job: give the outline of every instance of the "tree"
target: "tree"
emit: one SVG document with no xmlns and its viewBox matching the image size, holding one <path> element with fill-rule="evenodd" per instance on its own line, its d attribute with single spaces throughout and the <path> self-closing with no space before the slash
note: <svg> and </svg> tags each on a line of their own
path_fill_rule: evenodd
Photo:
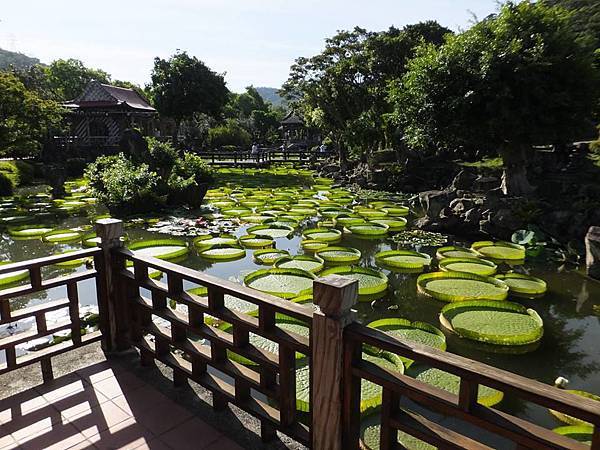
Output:
<svg viewBox="0 0 600 450">
<path fill-rule="evenodd" d="M 523 2 L 518 5 L 510 2 L 502 6 L 497 16 L 486 19 L 459 35 L 450 38 L 439 48 L 429 44 L 420 47 L 417 57 L 409 63 L 409 70 L 401 84 L 397 82 L 390 96 L 396 104 L 396 116 L 399 125 L 405 129 L 407 142 L 415 148 L 457 149 L 474 146 L 495 148 L 503 158 L 504 166 L 502 189 L 505 194 L 516 195 L 526 194 L 532 190 L 527 177 L 526 164 L 533 145 L 573 140 L 591 113 L 598 88 L 598 74 L 594 66 L 594 53 L 577 41 L 570 27 L 568 14 L 562 9 L 549 7 L 544 4 Z"/>
<path fill-rule="evenodd" d="M 172 140 L 176 143 L 180 125 L 183 120 L 192 118 L 195 113 L 203 113 L 213 117 L 219 116 L 228 98 L 229 92 L 226 86 L 223 75 L 217 73 L 211 70 L 201 61 L 195 57 L 191 57 L 185 52 L 178 52 L 167 60 L 155 58 L 153 71 L 151 75 L 152 83 L 151 88 L 156 109 L 162 114 L 174 119 L 176 125 Z"/>
<path fill-rule="evenodd" d="M 109 84 L 111 80 L 110 75 L 103 70 L 87 68 L 80 60 L 74 59 L 68 59 L 66 60 L 60 59 L 52 62 L 46 69 L 50 89 L 53 91 L 56 98 L 64 101 L 73 99 L 80 95 L 90 81 L 95 80 L 104 83 Z"/>
<path fill-rule="evenodd" d="M 559 6 L 565 8 L 571 12 L 570 20 L 574 31 L 577 35 L 579 39 L 595 48 L 600 48 L 600 3 L 596 0 L 543 0 L 550 6 Z"/>
<path fill-rule="evenodd" d="M 60 105 L 53 101 L 43 99 L 34 91 L 28 90 L 20 80 L 12 73 L 0 71 L 0 151 L 1 155 L 22 157 L 35 155 L 40 149 L 42 141 L 47 137 L 49 131 L 58 126 L 62 118 Z"/>
</svg>

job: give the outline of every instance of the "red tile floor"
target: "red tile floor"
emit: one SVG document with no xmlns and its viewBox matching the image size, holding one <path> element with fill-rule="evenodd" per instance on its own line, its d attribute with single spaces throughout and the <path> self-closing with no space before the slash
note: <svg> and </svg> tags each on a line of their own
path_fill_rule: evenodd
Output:
<svg viewBox="0 0 600 450">
<path fill-rule="evenodd" d="M 29 449 L 154 449 L 214 449 L 225 450 L 242 448 L 188 411 L 141 380 L 134 374 L 108 362 L 101 362 L 0 401 L 0 450 L 16 448 Z"/>
</svg>

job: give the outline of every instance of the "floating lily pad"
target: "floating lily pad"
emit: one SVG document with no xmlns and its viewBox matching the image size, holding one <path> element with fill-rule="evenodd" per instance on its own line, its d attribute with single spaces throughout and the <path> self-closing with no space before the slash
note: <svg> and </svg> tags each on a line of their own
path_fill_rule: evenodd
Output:
<svg viewBox="0 0 600 450">
<path fill-rule="evenodd" d="M 81 233 L 70 229 L 58 229 L 47 233 L 42 236 L 42 240 L 49 243 L 54 243 L 73 242 L 81 239 Z"/>
<path fill-rule="evenodd" d="M 592 426 L 592 424 L 572 416 L 563 413 L 555 410 L 549 409 L 549 412 L 559 420 L 570 425 L 588 426 Z M 582 397 L 583 397 L 599 402 L 598 404 L 600 407 L 600 396 L 585 391 L 579 390 L 566 390 L 566 392 Z"/>
<path fill-rule="evenodd" d="M 378 219 L 370 220 L 371 223 L 374 223 L 388 226 L 389 232 L 395 232 L 403 230 L 407 224 L 407 219 L 401 218 L 387 219 Z"/>
<path fill-rule="evenodd" d="M 326 269 L 320 274 L 322 277 L 334 274 L 349 278 L 358 280 L 358 295 L 364 297 L 370 297 L 368 298 L 359 298 L 359 300 L 371 300 L 370 296 L 379 296 L 385 293 L 388 285 L 388 278 L 384 273 L 370 269 L 357 266 L 339 266 Z"/>
<path fill-rule="evenodd" d="M 495 274 L 497 269 L 497 265 L 491 261 L 475 258 L 443 258 L 439 263 L 439 268 L 444 271 L 462 272 L 471 273 L 483 276 L 491 276 Z"/>
<path fill-rule="evenodd" d="M 408 207 L 402 206 L 395 206 L 393 207 L 383 207 L 382 209 L 387 212 L 388 215 L 394 217 L 405 216 L 409 214 L 410 210 Z"/>
<path fill-rule="evenodd" d="M 571 426 L 566 426 L 560 427 L 553 429 L 554 432 L 591 446 L 592 442 L 593 434 L 594 430 L 592 426 L 576 425 Z"/>
<path fill-rule="evenodd" d="M 308 239 L 322 242 L 333 243 L 339 242 L 342 238 L 342 234 L 339 230 L 326 228 L 318 228 L 314 229 L 310 229 L 303 232 L 303 236 Z"/>
<path fill-rule="evenodd" d="M 221 212 L 224 216 L 229 217 L 239 217 L 252 214 L 252 210 L 247 208 L 232 208 L 230 209 L 223 209 Z"/>
<path fill-rule="evenodd" d="M 33 239 L 38 238 L 54 230 L 53 228 L 48 226 L 42 225 L 23 225 L 25 226 L 11 227 L 8 228 L 8 233 L 13 237 L 20 239 Z"/>
<path fill-rule="evenodd" d="M 285 250 L 273 249 L 262 249 L 260 250 L 256 250 L 253 254 L 254 259 L 258 264 L 269 265 L 273 265 L 275 261 L 283 256 L 289 255 L 289 252 Z"/>
<path fill-rule="evenodd" d="M 236 245 L 230 245 L 223 244 L 219 245 L 214 245 L 198 252 L 199 256 L 205 259 L 212 261 L 231 261 L 240 259 L 245 257 L 246 253 L 246 250 L 240 246 Z"/>
<path fill-rule="evenodd" d="M 409 250 L 390 250 L 377 253 L 375 256 L 375 260 L 378 265 L 384 268 L 392 268 L 423 271 L 422 270 L 431 263 L 431 257 L 427 254 Z"/>
<path fill-rule="evenodd" d="M 0 286 L 4 287 L 8 285 L 22 281 L 29 277 L 29 270 L 19 270 L 16 271 L 5 273 L 0 274 Z M 0 262 L 0 266 L 12 263 L 10 262 Z"/>
<path fill-rule="evenodd" d="M 72 268 L 77 267 L 84 264 L 84 263 L 93 261 L 93 257 L 89 257 L 87 258 L 82 258 L 64 261 L 59 263 L 55 263 L 54 265 L 60 267 Z M 68 250 L 66 251 L 55 254 L 58 255 L 63 255 L 71 253 L 77 250 Z"/>
<path fill-rule="evenodd" d="M 362 217 L 363 217 L 370 220 L 375 219 L 381 219 L 385 218 L 388 214 L 386 211 L 366 208 L 357 208 L 356 213 Z"/>
<path fill-rule="evenodd" d="M 273 238 L 266 236 L 258 236 L 253 234 L 249 234 L 240 237 L 239 241 L 242 246 L 249 248 L 263 248 L 274 247 L 274 242 Z"/>
<path fill-rule="evenodd" d="M 312 292 L 313 282 L 316 277 L 313 273 L 298 269 L 282 269 L 275 268 L 271 269 L 262 269 L 248 274 L 244 279 L 244 285 L 262 292 L 289 299 Z"/>
<path fill-rule="evenodd" d="M 478 258 L 479 254 L 474 250 L 468 248 L 457 246 L 446 246 L 438 248 L 436 255 L 438 259 L 451 258 L 462 258 L 460 259 L 469 258 Z"/>
<path fill-rule="evenodd" d="M 347 227 L 352 225 L 356 225 L 363 224 L 367 223 L 365 219 L 364 218 L 357 215 L 340 215 L 335 219 L 336 225 L 340 226 L 341 227 Z"/>
<path fill-rule="evenodd" d="M 218 236 L 213 236 L 209 234 L 205 235 L 198 236 L 193 240 L 193 244 L 196 248 L 201 249 L 207 249 L 213 246 L 218 245 L 227 245 L 232 246 L 238 245 L 238 239 L 234 236 L 230 234 L 222 234 Z"/>
<path fill-rule="evenodd" d="M 414 364 L 405 372 L 409 376 L 433 386 L 447 391 L 458 396 L 460 388 L 460 378 L 456 375 L 443 371 L 439 369 L 426 366 L 422 364 Z M 504 396 L 503 392 L 497 390 L 483 385 L 479 385 L 478 392 L 478 403 L 484 406 L 490 407 L 496 405 L 501 402 Z"/>
<path fill-rule="evenodd" d="M 145 240 L 132 243 L 128 247 L 135 255 L 148 256 L 164 260 L 171 260 L 180 258 L 186 256 L 189 251 L 186 241 L 175 239 L 157 239 L 155 240 Z"/>
<path fill-rule="evenodd" d="M 482 256 L 491 259 L 510 262 L 511 261 L 521 261 L 525 259 L 526 255 L 526 250 L 524 246 L 517 244 L 506 242 L 480 241 L 472 244 L 471 248 L 476 251 Z"/>
<path fill-rule="evenodd" d="M 361 257 L 361 253 L 358 249 L 347 247 L 338 247 L 333 246 L 315 251 L 315 255 L 323 259 L 326 263 L 351 265 L 359 262 Z"/>
<path fill-rule="evenodd" d="M 315 252 L 322 249 L 329 247 L 329 244 L 326 242 L 319 241 L 311 239 L 306 239 L 302 241 L 301 240 L 300 246 L 306 251 L 311 252 Z"/>
<path fill-rule="evenodd" d="M 266 225 L 259 225 L 248 228 L 247 231 L 248 233 L 263 237 L 264 236 L 270 237 L 274 239 L 277 238 L 287 237 L 294 232 L 293 227 L 286 225 L 264 224 Z"/>
<path fill-rule="evenodd" d="M 547 285 L 544 280 L 532 276 L 516 273 L 506 273 L 508 274 L 498 275 L 495 277 L 505 282 L 509 287 L 509 294 L 518 297 L 531 298 L 535 298 L 543 296 L 547 289 Z"/>
<path fill-rule="evenodd" d="M 96 235 L 96 233 L 89 233 L 82 236 L 82 243 L 83 247 L 90 248 L 92 248 L 98 246 L 101 242 L 101 238 Z"/>
<path fill-rule="evenodd" d="M 498 345 L 526 345 L 539 341 L 543 335 L 543 322 L 535 310 L 525 308 L 519 304 L 510 302 L 482 301 L 456 302 L 445 306 L 440 313 L 440 320 L 442 325 L 462 337 L 481 342 Z"/>
<path fill-rule="evenodd" d="M 274 263 L 274 267 L 284 269 L 299 269 L 307 271 L 312 273 L 316 273 L 322 270 L 324 266 L 324 262 L 321 258 L 313 256 L 307 255 L 298 255 L 294 256 L 284 256 L 279 259 Z"/>
<path fill-rule="evenodd" d="M 378 423 L 373 423 L 363 427 L 361 431 L 361 438 L 362 446 L 367 450 L 379 450 L 380 448 L 381 425 Z M 403 446 L 401 447 L 410 450 L 435 450 L 437 448 L 413 436 L 401 431 L 397 431 L 397 441 Z"/>
<path fill-rule="evenodd" d="M 442 301 L 450 302 L 454 302 L 476 300 L 506 300 L 508 293 L 508 286 L 503 282 L 494 278 L 488 277 L 462 272 L 434 272 L 420 275 L 417 280 L 417 285 L 418 291 Z"/>
<path fill-rule="evenodd" d="M 388 233 L 389 227 L 386 225 L 374 223 L 366 223 L 364 224 L 350 225 L 346 228 L 354 235 L 361 237 L 370 237 L 377 238 L 385 236 Z"/>
</svg>

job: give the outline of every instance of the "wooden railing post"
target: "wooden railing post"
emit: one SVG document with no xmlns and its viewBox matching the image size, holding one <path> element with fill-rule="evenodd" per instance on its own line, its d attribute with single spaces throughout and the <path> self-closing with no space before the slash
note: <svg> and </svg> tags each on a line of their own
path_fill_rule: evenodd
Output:
<svg viewBox="0 0 600 450">
<path fill-rule="evenodd" d="M 102 256 L 96 260 L 96 269 L 99 273 L 97 284 L 97 291 L 100 322 L 100 328 L 103 334 L 102 345 L 106 352 L 124 351 L 128 346 L 124 337 L 124 333 L 127 328 L 127 318 L 124 312 L 124 305 L 119 304 L 119 289 L 114 274 L 116 270 L 120 271 L 121 267 L 116 267 L 117 261 L 124 266 L 124 261 L 113 257 L 112 250 L 122 246 L 123 222 L 117 219 L 102 219 L 95 222 L 96 235 L 101 239 L 99 245 L 102 250 Z"/>
<path fill-rule="evenodd" d="M 343 340 L 344 328 L 355 319 L 351 309 L 356 303 L 358 296 L 358 281 L 338 276 L 330 276 L 315 281 L 313 291 L 314 304 L 318 307 L 313 316 L 311 335 L 312 356 L 311 363 L 312 377 L 311 381 L 312 439 L 312 448 L 316 450 L 341 450 L 343 433 L 342 421 L 343 405 L 344 344 Z"/>
</svg>

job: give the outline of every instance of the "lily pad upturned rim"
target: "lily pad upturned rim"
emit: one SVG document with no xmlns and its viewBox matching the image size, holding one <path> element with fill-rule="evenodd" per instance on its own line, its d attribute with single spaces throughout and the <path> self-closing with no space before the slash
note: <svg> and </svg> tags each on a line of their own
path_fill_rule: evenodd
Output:
<svg viewBox="0 0 600 450">
<path fill-rule="evenodd" d="M 378 252 L 375 256 L 375 260 L 377 265 L 403 269 L 422 269 L 426 266 L 429 266 L 431 262 L 431 257 L 427 254 L 410 250 L 401 249 L 397 250 L 390 250 Z M 422 264 L 414 262 L 401 262 L 393 261 L 389 262 L 385 259 L 396 256 L 411 256 L 423 258 L 423 262 Z"/>
<path fill-rule="evenodd" d="M 544 335 L 543 321 L 536 311 L 513 302 L 505 301 L 500 302 L 496 301 L 466 301 L 462 302 L 451 303 L 442 308 L 439 316 L 440 322 L 445 328 L 464 338 L 495 345 L 512 346 L 522 346 L 538 342 Z M 518 335 L 506 336 L 480 332 L 475 330 L 457 329 L 451 324 L 452 318 L 448 317 L 451 313 L 460 313 L 461 308 L 463 310 L 498 310 L 512 312 L 519 314 L 528 315 L 537 324 L 536 328 L 529 332 Z"/>
<path fill-rule="evenodd" d="M 487 277 L 465 272 L 440 271 L 438 272 L 433 272 L 420 275 L 417 279 L 417 287 L 418 291 L 429 296 L 445 302 L 460 302 L 476 300 L 482 300 L 503 301 L 507 298 L 509 289 L 507 285 L 502 281 L 492 277 Z M 426 288 L 427 282 L 440 279 L 457 279 L 478 281 L 491 284 L 502 291 L 496 295 L 483 297 L 465 296 L 460 296 L 452 294 L 447 294 L 431 291 Z"/>
<path fill-rule="evenodd" d="M 39 225 L 30 224 L 32 225 L 9 226 L 7 230 L 9 235 L 12 237 L 21 238 L 21 239 L 26 238 L 36 239 L 41 237 L 47 233 L 52 231 L 55 229 L 52 227 L 47 225 L 37 224 Z M 39 230 L 39 232 L 29 233 L 25 233 L 24 230 Z"/>
<path fill-rule="evenodd" d="M 0 286 L 4 286 L 11 285 L 20 281 L 26 280 L 29 276 L 29 272 L 26 268 L 22 270 L 18 270 L 13 272 L 9 272 L 0 276 Z M 0 266 L 1 266 L 13 263 L 12 261 L 4 261 L 0 262 Z"/>
<path fill-rule="evenodd" d="M 368 288 L 359 288 L 358 291 L 359 296 L 366 296 L 378 294 L 386 291 L 388 286 L 388 277 L 382 272 L 354 265 L 355 266 L 339 266 L 326 269 L 319 275 L 323 277 L 332 274 L 343 276 L 346 274 L 351 274 L 356 273 L 368 275 L 378 278 L 382 281 L 378 284 Z"/>
<path fill-rule="evenodd" d="M 256 263 L 263 265 L 273 265 L 277 259 L 283 256 L 289 255 L 289 251 L 281 249 L 271 248 L 267 248 L 265 249 L 258 249 L 253 252 L 253 258 Z M 280 256 L 270 259 L 265 259 L 260 257 L 263 255 L 273 254 L 274 252 Z"/>
<path fill-rule="evenodd" d="M 400 231 L 404 230 L 406 227 L 408 222 L 405 218 L 401 217 L 390 217 L 392 218 L 375 219 L 369 220 L 369 223 L 374 223 L 386 225 L 389 227 L 389 231 L 393 232 Z"/>
<path fill-rule="evenodd" d="M 480 255 L 474 250 L 470 248 L 460 246 L 456 246 L 452 245 L 453 246 L 444 246 L 437 249 L 436 253 L 436 257 L 441 260 L 450 257 L 444 255 L 445 252 L 455 251 L 459 251 L 472 254 L 472 257 L 463 256 L 460 258 L 467 258 L 478 259 Z"/>
<path fill-rule="evenodd" d="M 504 241 L 477 241 L 472 244 L 470 248 L 474 250 L 482 256 L 488 259 L 492 259 L 504 261 L 523 261 L 526 257 L 526 248 L 522 245 Z M 485 251 L 480 250 L 488 247 L 503 247 L 513 249 L 519 251 L 519 257 L 509 258 L 504 257 L 500 258 L 496 258 L 485 253 Z"/>
<path fill-rule="evenodd" d="M 549 413 L 562 422 L 574 426 L 592 426 L 592 424 L 572 416 L 563 413 L 555 410 L 549 409 Z M 580 390 L 574 390 L 570 389 L 564 391 L 570 393 L 574 395 L 580 396 L 600 402 L 600 396 L 586 391 Z"/>
<path fill-rule="evenodd" d="M 195 248 L 204 250 L 209 248 L 214 245 L 237 245 L 238 241 L 237 237 L 231 234 L 223 233 L 218 235 L 206 234 L 197 236 L 193 239 L 192 244 Z M 213 239 L 220 239 L 230 240 L 230 242 L 225 242 L 218 244 L 208 244 L 204 242 Z"/>
<path fill-rule="evenodd" d="M 367 223 L 352 225 L 348 225 L 346 228 L 349 232 L 357 236 L 375 237 L 379 237 L 384 236 L 388 233 L 389 229 L 388 225 L 379 224 L 371 222 L 365 222 Z M 368 227 L 370 231 L 362 230 L 358 227 Z"/>
<path fill-rule="evenodd" d="M 329 247 L 329 243 L 315 240 L 311 239 L 305 239 L 301 241 L 300 245 L 303 249 L 304 251 L 313 252 L 324 249 Z"/>
<path fill-rule="evenodd" d="M 563 426 L 555 428 L 552 431 L 561 435 L 574 439 L 579 440 L 579 439 L 574 438 L 574 435 L 580 435 L 589 436 L 589 442 L 591 442 L 594 430 L 593 426 L 579 425 L 566 425 L 568 426 Z M 583 442 L 588 442 L 587 440 Z"/>
<path fill-rule="evenodd" d="M 42 235 L 42 240 L 45 242 L 52 243 L 73 242 L 81 239 L 82 235 L 80 232 L 70 229 L 55 229 L 51 231 Z M 52 236 L 62 235 L 60 234 L 71 235 L 70 237 L 52 238 Z"/>
<path fill-rule="evenodd" d="M 248 234 L 253 234 L 261 237 L 270 235 L 266 234 L 261 234 L 260 231 L 269 229 L 282 230 L 288 231 L 284 237 L 288 237 L 294 232 L 294 228 L 290 226 L 285 225 L 267 224 L 261 224 L 259 225 L 251 226 L 246 230 Z M 255 233 L 258 231 L 259 233 Z"/>
<path fill-rule="evenodd" d="M 302 254 L 303 255 L 289 255 L 283 256 L 279 258 L 274 262 L 273 267 L 278 268 L 286 269 L 285 267 L 281 267 L 281 265 L 291 261 L 297 260 L 302 261 L 302 260 L 314 262 L 320 264 L 312 270 L 300 269 L 315 274 L 323 270 L 324 266 L 324 260 L 318 256 Z"/>
<path fill-rule="evenodd" d="M 172 246 L 183 247 L 180 249 L 171 251 L 163 254 L 159 254 L 153 257 L 163 260 L 168 260 L 175 259 L 188 255 L 189 249 L 187 242 L 177 239 L 147 239 L 134 242 L 128 245 L 128 249 L 132 251 L 155 247 L 165 247 Z"/>
<path fill-rule="evenodd" d="M 539 278 L 533 276 L 512 272 L 508 272 L 510 273 L 496 275 L 495 278 L 500 280 L 513 279 L 521 279 L 533 282 L 539 284 L 539 289 L 532 289 L 520 287 L 516 288 L 507 283 L 509 287 L 509 293 L 515 296 L 522 297 L 530 298 L 539 297 L 545 294 L 547 290 L 547 283 L 543 280 Z"/>
<path fill-rule="evenodd" d="M 451 257 L 449 258 L 444 258 L 439 261 L 439 267 L 441 271 L 459 272 L 472 273 L 477 275 L 488 276 L 494 276 L 497 269 L 497 265 L 492 261 L 480 258 L 455 258 Z M 447 269 L 447 265 L 456 264 L 457 263 L 473 264 L 488 268 L 487 273 L 479 273 Z M 499 279 L 501 278 L 495 277 Z"/>
<path fill-rule="evenodd" d="M 362 255 L 360 250 L 351 247 L 333 246 L 329 246 L 315 251 L 315 255 L 322 259 L 328 263 L 340 263 L 351 264 L 358 263 Z M 323 254 L 329 251 L 347 252 L 352 255 L 346 256 L 326 256 Z"/>
<path fill-rule="evenodd" d="M 314 228 L 308 229 L 301 234 L 306 238 L 311 240 L 315 240 L 328 243 L 332 243 L 339 242 L 342 238 L 342 234 L 339 230 L 332 228 Z M 320 233 L 330 233 L 335 234 L 335 237 L 317 238 L 311 237 L 314 235 Z"/>
<path fill-rule="evenodd" d="M 216 244 L 198 251 L 198 255 L 203 258 L 207 260 L 214 261 L 230 261 L 240 259 L 246 257 L 246 249 L 239 245 L 225 244 Z M 213 254 L 207 253 L 221 249 L 234 249 L 238 251 L 231 253 Z"/>
<path fill-rule="evenodd" d="M 275 243 L 274 239 L 270 237 L 266 236 L 260 236 L 252 234 L 247 234 L 239 237 L 239 242 L 243 247 L 250 248 L 265 248 L 274 247 Z M 251 240 L 263 241 L 260 244 L 255 242 L 253 243 L 247 242 Z"/>
<path fill-rule="evenodd" d="M 313 280 L 317 278 L 314 274 L 300 269 L 286 269 L 270 268 L 268 269 L 260 269 L 250 273 L 244 277 L 244 285 L 250 288 L 255 289 L 250 285 L 254 280 L 271 275 L 288 275 L 309 278 Z M 286 299 L 291 299 L 303 295 L 308 294 L 312 292 L 312 285 L 311 288 L 302 290 L 302 291 L 294 293 L 289 292 L 271 291 L 264 291 L 256 289 L 257 291 L 280 297 Z"/>
</svg>

